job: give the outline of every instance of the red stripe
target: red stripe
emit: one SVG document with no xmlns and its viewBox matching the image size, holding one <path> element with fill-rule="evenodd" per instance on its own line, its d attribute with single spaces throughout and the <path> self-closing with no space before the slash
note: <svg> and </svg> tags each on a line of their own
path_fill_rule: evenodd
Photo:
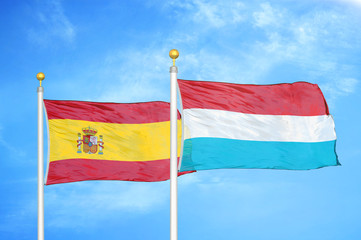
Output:
<svg viewBox="0 0 361 240">
<path fill-rule="evenodd" d="M 69 159 L 65 160 L 62 160 L 50 162 L 48 175 L 46 185 L 92 180 L 118 180 L 127 181 L 150 182 L 161 181 L 168 180 L 170 174 L 169 159 L 161 160 L 137 162 L 119 161 L 101 160 L 79 159 Z M 179 176 L 191 172 L 183 172 L 178 174 Z"/>
<path fill-rule="evenodd" d="M 183 107 L 185 109 L 194 108 L 223 110 L 230 111 L 253 114 L 278 115 L 316 116 L 317 115 L 328 115 L 329 113 L 327 104 L 320 89 L 317 84 L 313 84 L 305 82 L 297 82 L 292 84 L 258 85 L 253 85 L 237 84 L 217 82 L 193 81 L 179 79 L 178 84 L 180 89 Z"/>
<path fill-rule="evenodd" d="M 135 124 L 170 121 L 170 104 L 166 102 L 160 102 L 128 103 L 106 103 L 96 102 L 74 101 L 44 100 L 44 103 L 46 108 L 48 119 L 64 119 L 81 120 L 95 122 L 117 123 L 124 124 Z M 178 112 L 178 119 L 180 119 L 180 115 Z"/>
</svg>

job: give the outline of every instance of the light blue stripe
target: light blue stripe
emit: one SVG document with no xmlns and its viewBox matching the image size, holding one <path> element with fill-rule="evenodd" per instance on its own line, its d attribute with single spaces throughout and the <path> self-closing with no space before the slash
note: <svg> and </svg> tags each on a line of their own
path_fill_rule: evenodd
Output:
<svg viewBox="0 0 361 240">
<path fill-rule="evenodd" d="M 192 138 L 184 141 L 184 147 L 181 167 L 180 171 L 199 170 L 226 168 L 251 168 L 274 169 L 304 170 L 313 169 L 329 166 L 333 166 L 340 165 L 335 150 L 335 145 L 336 141 L 331 141 L 311 143 L 297 142 L 273 142 L 251 141 L 216 138 Z"/>
</svg>

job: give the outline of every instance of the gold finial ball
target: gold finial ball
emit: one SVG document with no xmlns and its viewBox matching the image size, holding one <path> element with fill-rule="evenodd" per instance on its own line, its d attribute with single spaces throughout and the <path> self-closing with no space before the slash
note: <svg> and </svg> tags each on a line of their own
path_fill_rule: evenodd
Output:
<svg viewBox="0 0 361 240">
<path fill-rule="evenodd" d="M 41 72 L 39 72 L 36 76 L 36 78 L 40 81 L 44 80 L 45 78 L 45 74 Z"/>
<path fill-rule="evenodd" d="M 174 49 L 172 49 L 171 51 L 170 49 L 169 56 L 173 59 L 174 59 L 178 58 L 179 54 L 178 50 Z"/>
</svg>

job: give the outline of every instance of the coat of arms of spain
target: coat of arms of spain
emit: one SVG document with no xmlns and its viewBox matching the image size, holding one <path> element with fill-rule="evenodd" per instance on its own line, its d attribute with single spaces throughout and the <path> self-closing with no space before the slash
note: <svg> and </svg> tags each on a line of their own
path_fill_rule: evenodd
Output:
<svg viewBox="0 0 361 240">
<path fill-rule="evenodd" d="M 81 148 L 82 143 L 83 145 L 83 152 L 85 153 L 92 154 L 96 154 L 98 151 L 98 154 L 103 154 L 104 144 L 102 135 L 99 135 L 99 141 L 97 136 L 94 136 L 98 133 L 96 129 L 89 126 L 90 127 L 84 128 L 82 130 L 84 134 L 82 140 L 81 135 L 81 133 L 78 133 L 77 148 L 77 153 L 82 153 Z M 99 147 L 99 152 L 98 149 L 98 145 Z"/>
</svg>

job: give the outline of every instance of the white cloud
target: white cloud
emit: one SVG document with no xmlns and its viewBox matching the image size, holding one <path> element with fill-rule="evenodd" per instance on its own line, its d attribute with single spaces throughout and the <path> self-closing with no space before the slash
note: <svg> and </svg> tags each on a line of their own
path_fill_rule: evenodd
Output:
<svg viewBox="0 0 361 240">
<path fill-rule="evenodd" d="M 241 170 L 211 170 L 207 171 L 200 171 L 196 173 L 196 179 L 189 184 L 193 187 L 183 186 L 181 180 L 179 189 L 180 199 L 180 207 L 184 206 L 190 211 L 192 211 L 194 203 L 203 203 L 196 207 L 198 212 L 207 212 L 207 217 L 202 219 L 208 227 L 219 225 L 219 218 L 225 224 L 237 225 L 234 221 L 243 220 L 234 217 L 238 212 L 242 213 L 243 219 L 258 219 L 261 217 L 272 216 L 279 211 L 288 208 L 287 204 L 275 203 L 275 200 L 279 201 L 279 198 L 275 197 L 274 192 L 277 192 L 278 195 L 283 192 L 287 192 L 294 188 L 294 184 L 283 180 L 280 182 L 275 181 L 271 183 L 269 182 L 254 181 L 254 175 L 250 181 L 244 179 L 240 181 L 239 174 L 234 175 L 235 171 Z M 184 198 L 181 196 L 193 196 L 190 198 Z M 265 205 L 264 199 L 267 199 L 268 204 Z M 183 177 L 191 177 L 191 175 Z M 221 202 L 227 204 L 219 204 Z M 236 208 L 229 206 L 237 206 Z"/>
<path fill-rule="evenodd" d="M 13 158 L 17 158 L 26 156 L 26 152 L 22 150 L 19 148 L 15 147 L 4 138 L 3 133 L 3 129 L 1 125 L 0 126 L 0 147 L 2 146 L 5 150 L 5 152 L 8 152 L 8 156 L 10 156 Z"/>
<path fill-rule="evenodd" d="M 169 193 L 169 186 L 167 182 L 144 183 L 123 182 L 115 181 L 102 181 L 98 182 L 84 182 L 50 186 L 45 187 L 45 210 L 49 210 L 47 213 L 47 224 L 52 227 L 66 228 L 71 227 L 77 228 L 82 227 L 96 226 L 98 222 L 113 218 L 119 218 L 130 213 L 134 217 L 140 214 L 145 214 L 155 210 L 163 206 L 167 201 Z"/>
<path fill-rule="evenodd" d="M 55 38 L 60 39 L 68 43 L 73 42 L 76 34 L 75 28 L 65 14 L 60 0 L 52 0 L 39 3 L 37 11 L 35 9 L 36 18 L 39 22 L 36 26 L 29 29 L 28 32 L 28 38 L 32 41 L 39 44 L 44 45 L 48 45 Z"/>
<path fill-rule="evenodd" d="M 178 178 L 178 182 L 179 188 L 183 188 L 185 189 L 190 186 L 200 183 L 202 180 L 199 175 L 198 175 L 196 171 L 195 173 L 188 174 L 181 176 Z"/>
<path fill-rule="evenodd" d="M 7 213 L 0 213 L 1 218 L 0 223 L 0 233 L 3 232 L 7 232 L 12 234 L 16 236 L 19 235 L 19 239 L 20 239 L 20 235 L 28 235 L 20 230 L 23 229 L 28 229 L 34 226 L 32 222 L 31 223 L 31 219 L 36 219 L 34 218 L 29 218 L 29 216 L 36 216 L 37 203 L 34 201 L 27 199 L 26 201 L 20 200 L 22 201 L 17 202 L 18 205 L 16 209 L 11 212 L 7 211 Z M 13 207 L 9 208 L 13 210 Z"/>
<path fill-rule="evenodd" d="M 164 66 L 171 66 L 171 60 L 168 56 L 168 50 L 164 49 L 155 48 L 151 49 L 133 50 L 120 50 L 109 54 L 105 60 L 105 66 L 99 70 L 103 79 L 99 79 L 99 88 L 101 88 L 103 93 L 96 99 L 100 101 L 125 102 L 137 102 L 161 100 L 166 101 L 169 99 L 169 68 Z M 143 53 L 147 51 L 147 55 Z M 110 81 L 107 79 L 113 79 Z"/>
<path fill-rule="evenodd" d="M 320 86 L 321 89 L 327 97 L 327 102 L 329 106 L 334 107 L 336 103 L 337 98 L 344 96 L 347 96 L 356 92 L 356 89 L 360 81 L 354 78 L 335 78 L 331 80 L 333 81 L 324 82 L 326 83 L 321 83 Z"/>
<path fill-rule="evenodd" d="M 227 24 L 232 24 L 241 22 L 244 19 L 240 13 L 243 9 L 243 4 L 240 2 L 228 2 L 231 4 L 224 4 L 220 5 L 219 2 L 215 2 L 211 3 L 206 1 L 196 0 L 193 2 L 197 10 L 194 15 L 193 21 L 203 21 L 210 24 L 210 25 L 218 28 L 226 25 Z"/>
<path fill-rule="evenodd" d="M 348 4 L 351 4 L 358 7 L 361 7 L 361 0 L 332 0 L 330 1 L 335 1 Z"/>
<path fill-rule="evenodd" d="M 356 87 L 358 83 L 358 80 L 353 78 L 344 78 L 339 81 L 337 85 L 340 90 L 341 91 L 346 94 L 349 94 L 355 92 Z"/>
<path fill-rule="evenodd" d="M 165 8 L 168 9 L 179 8 L 186 11 L 189 16 L 185 19 L 191 19 L 195 23 L 201 24 L 207 27 L 220 28 L 230 24 L 237 24 L 245 20 L 244 13 L 244 4 L 240 1 L 234 1 L 230 0 L 226 1 L 218 1 L 196 0 L 188 0 L 184 1 L 179 0 L 169 1 L 165 4 Z"/>
<path fill-rule="evenodd" d="M 249 52 L 248 60 L 247 60 L 250 77 L 255 79 L 256 82 L 261 81 L 266 74 L 275 67 L 284 64 L 292 64 L 298 67 L 302 71 L 302 75 L 307 77 L 304 81 L 309 81 L 317 83 L 324 86 L 322 90 L 326 91 L 328 96 L 334 101 L 339 97 L 348 95 L 353 93 L 358 81 L 354 78 L 348 76 L 356 71 L 354 66 L 348 64 L 344 61 L 342 54 L 332 53 L 335 51 L 349 51 L 360 50 L 361 36 L 358 32 L 355 24 L 356 20 L 353 15 L 332 8 L 327 10 L 312 10 L 300 16 L 298 16 L 285 9 L 278 9 L 268 3 L 260 5 L 263 11 L 254 13 L 256 25 L 264 31 L 267 40 L 256 42 Z M 282 25 L 274 23 L 276 21 Z M 294 76 L 288 76 L 292 79 Z"/>
<path fill-rule="evenodd" d="M 235 67 L 235 62 L 233 58 L 229 56 L 224 56 L 220 59 L 219 55 L 211 51 L 208 51 L 204 49 L 200 49 L 198 53 L 184 54 L 182 61 L 182 73 L 180 74 L 182 78 L 196 80 L 218 81 L 227 82 L 237 82 L 245 80 L 243 71 L 244 69 L 240 64 L 239 67 Z"/>
<path fill-rule="evenodd" d="M 259 27 L 263 27 L 271 25 L 279 25 L 282 23 L 283 17 L 281 12 L 274 8 L 267 2 L 268 3 L 263 3 L 260 5 L 262 9 L 262 11 L 257 11 L 253 13 L 253 15 L 255 22 L 255 26 Z"/>
</svg>

